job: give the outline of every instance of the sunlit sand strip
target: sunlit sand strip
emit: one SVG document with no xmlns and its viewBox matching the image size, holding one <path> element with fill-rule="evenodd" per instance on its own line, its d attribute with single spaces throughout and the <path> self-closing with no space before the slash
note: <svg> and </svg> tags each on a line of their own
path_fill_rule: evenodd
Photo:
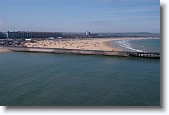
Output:
<svg viewBox="0 0 169 115">
<path fill-rule="evenodd" d="M 3 53 L 12 52 L 12 51 L 5 49 L 1 47 L 0 48 L 0 53 Z"/>
<path fill-rule="evenodd" d="M 25 46 L 27 47 L 31 47 L 48 48 L 53 48 L 68 49 L 72 49 L 89 50 L 93 50 L 110 51 L 121 51 L 121 49 L 116 48 L 112 47 L 106 43 L 109 42 L 115 39 L 67 39 L 65 40 L 52 40 L 54 41 L 48 40 L 43 40 L 39 41 L 36 43 L 26 43 Z"/>
</svg>

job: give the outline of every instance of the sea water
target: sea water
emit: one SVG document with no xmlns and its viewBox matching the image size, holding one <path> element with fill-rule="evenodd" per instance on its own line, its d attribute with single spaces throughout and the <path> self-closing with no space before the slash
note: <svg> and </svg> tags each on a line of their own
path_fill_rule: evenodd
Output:
<svg viewBox="0 0 169 115">
<path fill-rule="evenodd" d="M 160 60 L 156 59 L 148 59 L 132 57 L 124 57 L 90 56 L 78 55 L 56 54 L 32 53 L 18 53 L 14 52 L 12 53 L 0 53 L 0 105 L 3 106 L 160 106 Z"/>
<path fill-rule="evenodd" d="M 138 38 L 139 39 L 131 40 L 127 40 L 123 39 L 125 40 L 120 40 L 112 41 L 112 45 L 122 49 L 125 51 L 136 52 L 158 52 L 159 54 L 160 50 L 160 38 L 146 38 L 142 39 Z"/>
</svg>

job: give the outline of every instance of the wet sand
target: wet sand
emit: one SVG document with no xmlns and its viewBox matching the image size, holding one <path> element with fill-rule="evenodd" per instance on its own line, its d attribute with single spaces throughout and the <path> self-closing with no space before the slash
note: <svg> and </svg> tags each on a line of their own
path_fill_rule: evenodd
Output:
<svg viewBox="0 0 169 115">
<path fill-rule="evenodd" d="M 4 53 L 11 52 L 13 51 L 7 50 L 5 49 L 0 47 L 0 53 Z"/>
</svg>

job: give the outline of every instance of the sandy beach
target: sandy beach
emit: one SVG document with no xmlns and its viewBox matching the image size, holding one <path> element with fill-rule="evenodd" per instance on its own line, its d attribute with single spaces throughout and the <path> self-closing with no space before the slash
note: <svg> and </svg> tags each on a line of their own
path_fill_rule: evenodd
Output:
<svg viewBox="0 0 169 115">
<path fill-rule="evenodd" d="M 13 52 L 9 50 L 7 50 L 5 49 L 0 47 L 0 53 Z"/>
<path fill-rule="evenodd" d="M 109 45 L 110 42 L 114 40 L 123 40 L 140 39 L 144 39 L 142 38 L 106 38 L 102 39 L 98 38 L 93 38 L 95 39 L 71 39 L 55 40 L 44 40 L 38 41 L 35 43 L 25 43 L 26 48 L 27 47 L 31 47 L 46 48 L 53 48 L 68 49 L 72 49 L 89 50 L 93 50 L 110 51 L 122 51 L 122 49 L 114 47 L 111 45 Z"/>
</svg>

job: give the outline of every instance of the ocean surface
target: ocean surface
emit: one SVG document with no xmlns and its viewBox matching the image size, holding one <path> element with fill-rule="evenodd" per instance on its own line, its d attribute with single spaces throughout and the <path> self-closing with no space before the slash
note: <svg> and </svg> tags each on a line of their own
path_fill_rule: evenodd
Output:
<svg viewBox="0 0 169 115">
<path fill-rule="evenodd" d="M 64 54 L 56 54 L 34 53 L 18 53 L 15 52 L 11 53 L 0 53 L 0 105 L 3 106 L 160 106 L 160 59 L 150 59 L 134 57 L 119 57 L 97 56 L 72 55 Z"/>
<path fill-rule="evenodd" d="M 112 42 L 112 45 L 122 49 L 126 51 L 137 52 L 160 52 L 160 38 L 146 38 L 146 39 L 130 40 L 117 40 Z"/>
</svg>

